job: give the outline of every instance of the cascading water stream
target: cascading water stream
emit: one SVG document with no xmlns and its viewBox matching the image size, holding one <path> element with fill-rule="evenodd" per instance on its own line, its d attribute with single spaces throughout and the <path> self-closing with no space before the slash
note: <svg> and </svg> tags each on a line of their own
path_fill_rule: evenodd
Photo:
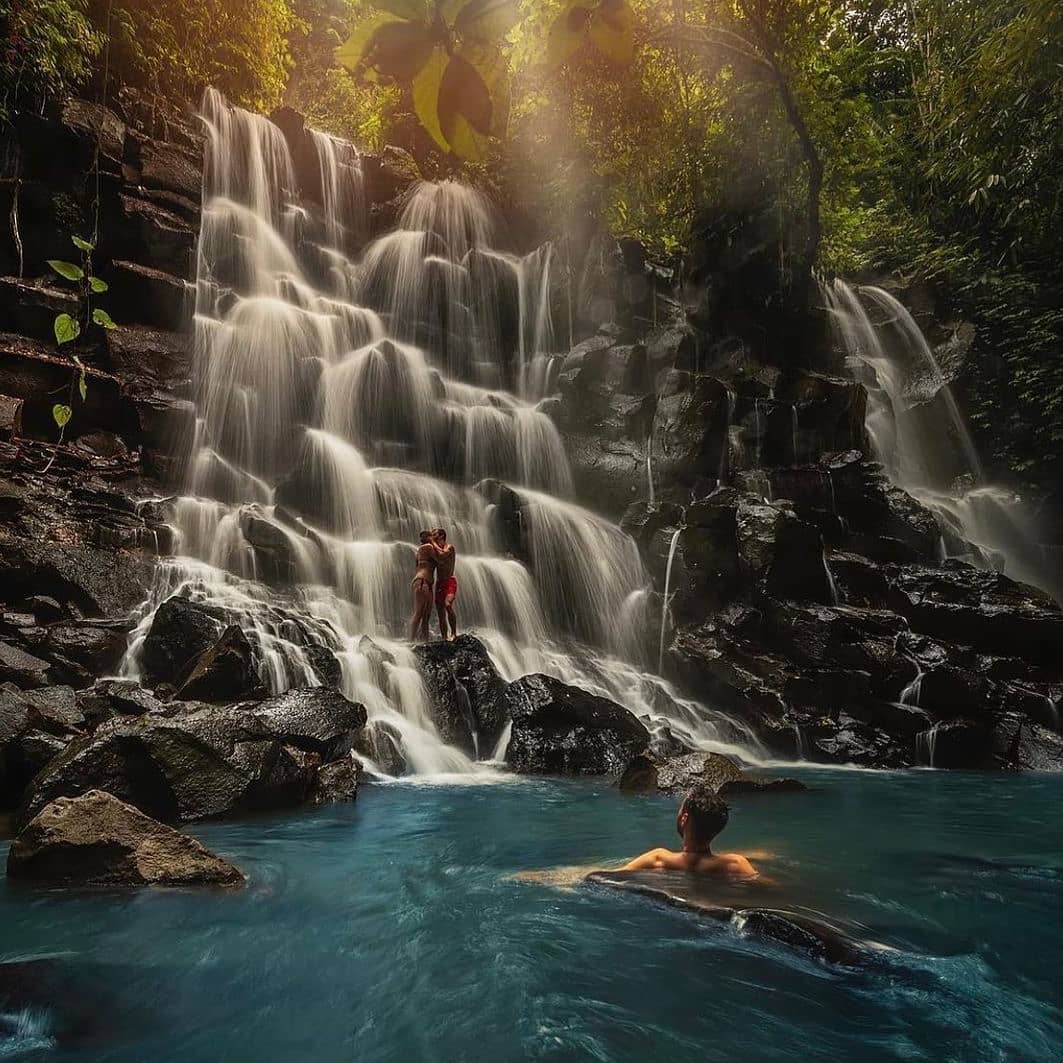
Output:
<svg viewBox="0 0 1063 1063">
<path fill-rule="evenodd" d="M 396 229 L 361 247 L 365 224 L 360 162 L 350 145 L 313 133 L 325 213 L 323 229 L 288 203 L 297 185 L 286 139 L 269 120 L 229 106 L 219 94 L 208 90 L 202 109 L 207 138 L 195 308 L 195 433 L 189 444 L 187 494 L 168 502 L 176 555 L 161 561 L 123 665 L 124 675 L 141 675 L 141 648 L 158 605 L 177 592 L 224 611 L 245 630 L 258 655 L 262 679 L 274 690 L 318 681 L 322 653 L 338 661 L 344 694 L 367 705 L 371 729 L 398 740 L 409 772 L 468 773 L 475 765 L 439 738 L 412 647 L 400 638 L 409 609 L 414 544 L 421 528 L 444 526 L 459 550 L 459 622 L 482 638 L 503 677 L 544 672 L 619 701 L 657 729 L 666 728 L 693 746 L 756 754 L 761 748 L 748 728 L 683 697 L 647 668 L 650 585 L 634 542 L 615 525 L 567 500 L 573 483 L 558 431 L 537 403 L 554 388 L 549 247 L 520 258 L 499 249 L 500 222 L 481 193 L 453 182 L 421 183 L 410 189 Z M 519 501 L 526 563 L 509 556 L 493 500 L 504 483 Z M 504 756 L 502 740 L 484 758 Z M 517 329 L 504 327 L 507 305 Z"/>
<path fill-rule="evenodd" d="M 928 342 L 912 315 L 894 296 L 878 287 L 852 288 L 840 279 L 820 286 L 836 336 L 868 393 L 866 428 L 873 450 L 892 480 L 933 512 L 943 528 L 943 559 L 954 555 L 981 567 L 1000 568 L 1013 578 L 1032 584 L 1063 600 L 1063 581 L 1046 566 L 1033 519 L 1015 492 L 985 483 L 982 465 L 957 403 Z"/>
<path fill-rule="evenodd" d="M 661 620 L 658 650 L 657 667 L 659 672 L 663 671 L 663 661 L 667 622 L 669 614 L 672 569 L 679 539 L 684 529 L 682 525 L 677 527 L 670 541 L 666 567 L 666 572 L 661 611 Z"/>
</svg>

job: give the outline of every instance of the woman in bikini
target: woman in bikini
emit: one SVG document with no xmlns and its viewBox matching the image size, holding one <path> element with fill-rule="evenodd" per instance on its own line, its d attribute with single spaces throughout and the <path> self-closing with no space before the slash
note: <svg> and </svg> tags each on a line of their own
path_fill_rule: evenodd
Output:
<svg viewBox="0 0 1063 1063">
<path fill-rule="evenodd" d="M 420 545 L 416 553 L 415 574 L 412 582 L 413 600 L 413 612 L 409 624 L 409 639 L 425 641 L 429 639 L 429 623 L 433 602 L 433 586 L 436 563 L 436 549 L 433 543 L 431 531 L 425 530 L 420 532 Z"/>
</svg>

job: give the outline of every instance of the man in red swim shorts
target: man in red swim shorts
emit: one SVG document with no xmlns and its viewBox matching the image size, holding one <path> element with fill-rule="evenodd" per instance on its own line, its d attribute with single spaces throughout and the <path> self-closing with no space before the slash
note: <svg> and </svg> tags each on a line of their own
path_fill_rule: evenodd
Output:
<svg viewBox="0 0 1063 1063">
<path fill-rule="evenodd" d="M 458 591 L 458 582 L 454 575 L 456 559 L 456 552 L 453 545 L 448 544 L 446 530 L 441 528 L 435 531 L 434 538 L 436 565 L 435 601 L 439 618 L 441 636 L 448 641 L 454 641 L 457 636 L 457 625 L 455 612 L 453 607 Z"/>
</svg>

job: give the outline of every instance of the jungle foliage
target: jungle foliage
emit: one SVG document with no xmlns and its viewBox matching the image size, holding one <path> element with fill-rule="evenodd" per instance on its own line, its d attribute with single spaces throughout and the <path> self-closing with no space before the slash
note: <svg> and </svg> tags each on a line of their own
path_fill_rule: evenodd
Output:
<svg viewBox="0 0 1063 1063">
<path fill-rule="evenodd" d="M 755 238 L 784 277 L 814 268 L 857 276 L 893 274 L 903 282 L 929 282 L 941 311 L 974 321 L 978 332 L 964 388 L 984 449 L 1000 466 L 1047 485 L 1063 471 L 1063 260 L 1058 247 L 1063 198 L 1063 7 L 1057 0 L 532 0 L 40 0 L 0 0 L 3 36 L 0 64 L 6 108 L 90 87 L 107 55 L 112 80 L 185 102 L 212 82 L 237 102 L 266 109 L 283 100 L 306 113 L 313 124 L 375 148 L 389 142 L 410 148 L 429 176 L 467 169 L 506 189 L 511 201 L 565 233 L 605 226 L 667 258 L 709 231 L 716 242 Z"/>
</svg>

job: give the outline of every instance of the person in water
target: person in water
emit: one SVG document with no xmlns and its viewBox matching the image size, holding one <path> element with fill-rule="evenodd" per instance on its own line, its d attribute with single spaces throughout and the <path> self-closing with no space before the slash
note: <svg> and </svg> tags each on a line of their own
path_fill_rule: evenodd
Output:
<svg viewBox="0 0 1063 1063">
<path fill-rule="evenodd" d="M 454 604 L 458 591 L 458 582 L 454 575 L 456 560 L 456 552 L 454 546 L 448 543 L 446 529 L 440 528 L 435 530 L 433 538 L 434 542 L 437 579 L 435 590 L 435 599 L 442 638 L 448 641 L 454 641 L 457 636 L 457 624 Z"/>
<path fill-rule="evenodd" d="M 696 786 L 685 797 L 679 808 L 676 825 L 677 831 L 683 839 L 683 849 L 678 852 L 662 848 L 655 848 L 637 857 L 618 870 L 625 871 L 652 870 L 680 870 L 703 875 L 726 876 L 737 878 L 751 878 L 757 876 L 757 870 L 747 857 L 737 853 L 712 853 L 712 842 L 728 823 L 729 809 L 725 802 L 708 786 Z"/>
<path fill-rule="evenodd" d="M 411 642 L 419 638 L 423 641 L 427 641 L 429 637 L 429 626 L 433 597 L 433 585 L 436 567 L 437 551 L 432 538 L 433 532 L 424 529 L 419 536 L 421 544 L 416 551 L 415 572 L 412 583 L 413 599 L 413 611 L 409 624 L 409 638 Z"/>
</svg>

